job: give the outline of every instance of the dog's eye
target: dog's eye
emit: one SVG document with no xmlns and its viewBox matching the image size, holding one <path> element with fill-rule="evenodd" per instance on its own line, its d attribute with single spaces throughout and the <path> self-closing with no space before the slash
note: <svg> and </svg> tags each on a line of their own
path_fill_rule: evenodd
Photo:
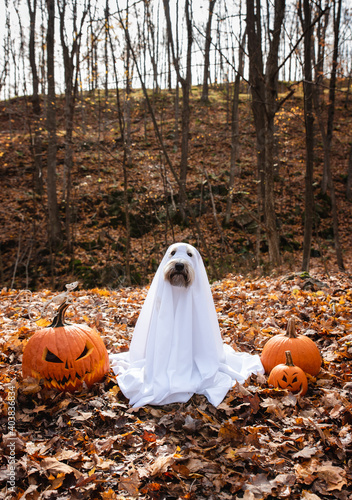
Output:
<svg viewBox="0 0 352 500">
<path fill-rule="evenodd" d="M 193 254 L 191 252 L 187 252 L 187 253 L 189 257 L 193 257 Z"/>
<path fill-rule="evenodd" d="M 171 256 L 174 256 L 176 252 L 176 250 L 173 250 L 170 252 Z"/>
</svg>

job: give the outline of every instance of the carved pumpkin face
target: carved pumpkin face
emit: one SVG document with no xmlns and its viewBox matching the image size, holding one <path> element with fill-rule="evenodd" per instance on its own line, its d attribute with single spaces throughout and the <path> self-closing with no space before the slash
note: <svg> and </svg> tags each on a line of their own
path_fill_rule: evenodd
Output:
<svg viewBox="0 0 352 500">
<path fill-rule="evenodd" d="M 293 365 L 290 351 L 286 351 L 286 364 L 280 364 L 274 367 L 271 371 L 268 380 L 268 384 L 273 386 L 277 388 L 286 389 L 294 393 L 300 393 L 303 395 L 307 393 L 308 387 L 308 383 L 307 378 L 303 370 L 297 366 Z"/>
<path fill-rule="evenodd" d="M 97 332 L 86 325 L 64 325 L 63 320 L 63 315 L 69 304 L 64 304 L 60 307 L 58 315 L 51 326 L 38 331 L 31 337 L 26 346 L 23 354 L 22 369 L 24 378 L 29 376 L 39 379 L 43 379 L 46 387 L 72 392 L 81 389 L 84 382 L 89 387 L 102 379 L 109 369 L 109 360 L 107 351 L 101 338 Z"/>
</svg>

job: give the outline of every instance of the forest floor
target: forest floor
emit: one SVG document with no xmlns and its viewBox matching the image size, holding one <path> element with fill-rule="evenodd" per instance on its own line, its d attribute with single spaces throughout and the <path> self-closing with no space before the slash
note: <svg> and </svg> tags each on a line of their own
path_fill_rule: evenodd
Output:
<svg viewBox="0 0 352 500">
<path fill-rule="evenodd" d="M 316 377 L 309 376 L 309 389 L 304 396 L 268 386 L 266 375 L 253 376 L 242 386 L 235 386 L 216 409 L 204 396 L 195 395 L 186 403 L 132 409 L 121 392 L 112 370 L 102 382 L 74 394 L 62 393 L 47 389 L 35 379 L 23 379 L 21 372 L 22 352 L 32 334 L 45 324 L 41 318 L 37 323 L 28 317 L 29 303 L 36 312 L 51 300 L 45 319 L 53 316 L 59 294 L 46 290 L 31 295 L 27 292 L 3 291 L 0 297 L 1 356 L 0 371 L 1 424 L 0 459 L 0 497 L 7 499 L 134 499 L 253 500 L 278 498 L 301 500 L 337 499 L 348 500 L 352 497 L 352 299 L 351 280 L 344 274 L 313 278 L 292 273 L 285 276 L 248 279 L 233 275 L 211 285 L 223 340 L 240 351 L 261 354 L 263 346 L 273 335 L 284 332 L 289 318 L 294 318 L 299 333 L 309 336 L 317 344 L 323 359 L 322 368 Z M 73 304 L 68 311 L 68 322 L 84 323 L 97 328 L 110 353 L 127 350 L 147 289 L 143 288 L 123 288 L 113 291 L 98 288 L 71 292 Z M 9 462 L 14 445 L 16 450 L 15 488 L 11 491 Z M 9 403 L 16 394 L 16 415 L 13 428 L 9 425 Z"/>
<path fill-rule="evenodd" d="M 191 224 L 180 224 L 177 213 L 173 213 L 173 199 L 177 200 L 176 185 L 165 167 L 141 101 L 135 95 L 132 133 L 134 162 L 129 174 L 129 204 L 132 225 L 131 258 L 133 286 L 125 286 L 126 235 L 124 225 L 122 154 L 117 127 L 110 108 L 105 107 L 98 122 L 98 103 L 79 102 L 80 120 L 75 132 L 74 196 L 76 215 L 73 230 L 75 245 L 74 254 L 68 256 L 63 248 L 51 253 L 46 244 L 45 197 L 33 196 L 27 108 L 21 98 L 4 103 L 0 107 L 1 236 L 0 348 L 0 390 L 1 412 L 0 455 L 0 498 L 11 499 L 184 499 L 198 500 L 263 499 L 350 499 L 352 495 L 352 293 L 351 281 L 352 249 L 351 204 L 344 197 L 352 117 L 342 100 L 338 100 L 332 152 L 332 165 L 340 215 L 340 234 L 347 273 L 340 273 L 336 267 L 329 197 L 318 194 L 322 156 L 321 145 L 317 142 L 315 191 L 318 217 L 314 234 L 310 274 L 301 274 L 305 155 L 302 96 L 295 97 L 278 115 L 277 142 L 278 146 L 277 207 L 284 263 L 278 270 L 268 268 L 265 241 L 261 241 L 261 268 L 255 268 L 256 233 L 250 213 L 254 210 L 256 196 L 254 135 L 247 96 L 241 98 L 240 174 L 236 182 L 236 196 L 230 228 L 222 226 L 230 152 L 226 92 L 213 89 L 209 106 L 199 106 L 199 89 L 194 89 L 192 100 L 192 127 L 188 191 L 217 271 L 217 277 L 205 258 L 223 340 L 241 351 L 260 354 L 268 338 L 285 331 L 288 320 L 294 317 L 298 332 L 309 336 L 317 345 L 324 361 L 319 375 L 310 378 L 306 396 L 268 387 L 267 375 L 253 376 L 242 386 L 235 386 L 216 409 L 202 396 L 194 395 L 188 403 L 132 409 L 122 394 L 112 370 L 102 382 L 73 394 L 46 389 L 40 381 L 22 378 L 22 353 L 31 335 L 51 320 L 64 285 L 79 280 L 79 288 L 71 293 L 73 305 L 68 311 L 68 322 L 85 323 L 98 330 L 110 353 L 127 349 L 151 279 L 169 243 L 181 239 L 197 246 L 204 255 Z M 155 97 L 164 137 L 176 165 L 180 152 L 173 147 L 174 135 L 170 96 Z M 58 171 L 60 209 L 64 215 L 62 197 L 64 137 L 59 134 Z M 11 397 L 16 397 L 15 435 L 10 433 Z M 39 311 L 49 303 L 45 317 L 33 319 L 28 310 Z M 16 478 L 11 475 L 10 457 L 15 445 Z M 59 128 L 64 119 L 59 112 Z"/>
</svg>

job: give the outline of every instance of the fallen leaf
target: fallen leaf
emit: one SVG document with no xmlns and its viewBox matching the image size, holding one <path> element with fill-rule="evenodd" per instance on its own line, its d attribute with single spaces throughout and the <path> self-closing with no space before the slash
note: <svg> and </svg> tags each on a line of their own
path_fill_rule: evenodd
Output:
<svg viewBox="0 0 352 500">
<path fill-rule="evenodd" d="M 157 458 L 153 464 L 148 467 L 149 472 L 151 476 L 153 476 L 166 472 L 170 465 L 171 466 L 175 461 L 175 459 L 173 455 L 169 455 L 165 456 L 161 456 Z"/>
<path fill-rule="evenodd" d="M 49 457 L 42 460 L 40 464 L 43 470 L 49 472 L 53 474 L 68 474 L 73 473 L 77 479 L 82 477 L 84 475 L 80 471 L 62 462 L 59 462 L 56 458 Z"/>
<path fill-rule="evenodd" d="M 343 468 L 335 466 L 328 464 L 330 465 L 324 465 L 319 467 L 317 473 L 318 477 L 326 482 L 327 486 L 327 491 L 339 490 L 340 491 L 347 483 L 345 470 Z"/>
<path fill-rule="evenodd" d="M 139 493 L 140 480 L 137 472 L 133 472 L 130 476 L 121 478 L 118 484 L 120 490 L 121 489 L 126 490 L 128 494 L 134 497 L 138 497 Z"/>
<path fill-rule="evenodd" d="M 318 448 L 313 446 L 314 447 L 309 446 L 305 446 L 303 449 L 292 455 L 292 458 L 301 458 L 308 459 L 317 454 L 318 450 Z"/>
</svg>

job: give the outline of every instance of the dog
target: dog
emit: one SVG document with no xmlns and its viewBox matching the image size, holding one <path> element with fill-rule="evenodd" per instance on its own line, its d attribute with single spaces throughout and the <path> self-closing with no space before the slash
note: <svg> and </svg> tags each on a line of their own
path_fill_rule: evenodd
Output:
<svg viewBox="0 0 352 500">
<path fill-rule="evenodd" d="M 235 352 L 231 346 L 223 343 L 207 274 L 201 255 L 196 248 L 186 243 L 174 243 L 166 251 L 152 282 L 136 323 L 129 351 L 110 355 L 110 359 L 121 391 L 128 398 L 131 405 L 136 408 L 147 405 L 160 405 L 186 402 L 195 394 L 202 394 L 215 406 L 221 403 L 227 392 L 236 382 L 243 383 L 250 374 L 264 371 L 258 355 Z"/>
<path fill-rule="evenodd" d="M 169 252 L 169 259 L 163 270 L 165 280 L 169 281 L 172 286 L 183 287 L 187 288 L 187 287 L 191 286 L 195 278 L 195 270 L 192 264 L 192 260 L 194 256 L 194 252 L 191 246 L 187 246 L 185 250 L 179 245 L 175 245 Z M 188 258 L 184 258 L 186 253 Z"/>
</svg>

